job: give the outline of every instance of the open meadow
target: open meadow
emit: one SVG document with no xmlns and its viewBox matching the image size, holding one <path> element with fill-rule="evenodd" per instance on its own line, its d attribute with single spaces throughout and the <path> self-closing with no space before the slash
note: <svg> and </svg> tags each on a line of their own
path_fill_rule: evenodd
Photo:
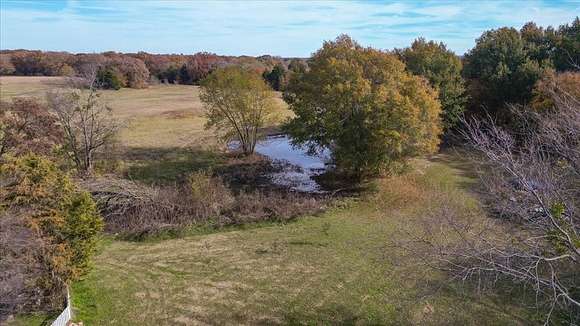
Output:
<svg viewBox="0 0 580 326">
<path fill-rule="evenodd" d="M 458 212 L 484 220 L 485 216 L 473 191 L 476 183 L 468 166 L 458 154 L 448 153 L 415 160 L 407 175 L 376 180 L 370 190 L 352 198 L 336 199 L 325 212 L 282 223 L 268 222 L 225 228 L 221 230 L 199 228 L 180 238 L 139 242 L 123 241 L 110 234 L 101 237 L 92 270 L 71 288 L 75 319 L 87 325 L 274 325 L 298 324 L 311 325 L 418 325 L 435 324 L 458 325 L 528 325 L 535 317 L 518 305 L 522 296 L 490 291 L 475 296 L 470 284 L 449 283 L 445 274 L 425 267 L 419 259 L 397 247 L 396 243 L 421 226 L 422 216 L 449 203 Z M 197 169 L 215 167 L 223 162 L 224 156 L 205 128 L 198 87 L 179 85 L 156 85 L 145 89 L 123 89 L 119 91 L 104 91 L 103 95 L 117 116 L 128 123 L 119 138 L 121 157 L 125 178 L 154 183 L 173 181 Z M 40 96 L 51 87 L 62 85 L 54 78 L 1 77 L 2 100 L 15 96 Z M 15 325 L 42 323 L 42 316 L 15 319 Z M 280 119 L 290 114 L 280 109 Z"/>
</svg>

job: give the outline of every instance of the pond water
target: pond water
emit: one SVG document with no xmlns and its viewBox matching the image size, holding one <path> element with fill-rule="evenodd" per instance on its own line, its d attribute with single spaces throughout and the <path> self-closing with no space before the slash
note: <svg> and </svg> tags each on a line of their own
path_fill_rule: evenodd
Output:
<svg viewBox="0 0 580 326">
<path fill-rule="evenodd" d="M 316 155 L 308 155 L 306 149 L 292 146 L 290 138 L 286 135 L 276 135 L 274 136 L 269 136 L 265 139 L 258 142 L 256 146 L 256 152 L 269 158 L 280 167 L 279 171 L 271 173 L 268 176 L 274 184 L 287 187 L 296 191 L 304 192 L 323 193 L 323 190 L 313 177 L 321 174 L 326 171 L 330 158 L 330 152 L 326 150 Z"/>
</svg>

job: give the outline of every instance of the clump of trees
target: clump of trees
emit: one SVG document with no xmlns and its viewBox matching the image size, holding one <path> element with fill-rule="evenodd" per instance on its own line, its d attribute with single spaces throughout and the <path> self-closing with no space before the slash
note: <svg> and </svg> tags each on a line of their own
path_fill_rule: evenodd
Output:
<svg viewBox="0 0 580 326">
<path fill-rule="evenodd" d="M 405 69 L 405 64 L 394 55 L 371 48 L 364 48 L 347 36 L 343 35 L 333 41 L 325 42 L 322 48 L 315 53 L 309 62 L 309 70 L 290 79 L 285 95 L 285 99 L 296 116 L 286 127 L 296 145 L 306 145 L 312 153 L 324 148 L 330 148 L 338 170 L 349 176 L 359 178 L 384 172 L 398 170 L 407 158 L 417 155 L 432 153 L 437 150 L 441 131 L 440 117 L 441 107 L 436 93 L 423 78 L 409 74 Z"/>
<path fill-rule="evenodd" d="M 304 68 L 305 64 L 301 59 L 287 59 L 269 56 L 254 57 L 246 56 L 235 57 L 231 56 L 221 56 L 213 53 L 201 52 L 192 55 L 174 54 L 150 54 L 145 52 L 129 53 L 106 52 L 98 54 L 73 54 L 66 52 L 50 52 L 19 50 L 0 50 L 0 75 L 43 76 L 85 76 L 88 70 L 96 70 L 100 71 L 101 87 L 109 89 L 118 89 L 122 87 L 137 88 L 144 88 L 151 82 L 177 83 L 191 85 L 197 85 L 215 69 L 231 65 L 236 65 L 260 74 L 272 71 L 274 67 L 279 66 L 285 70 L 292 62 L 293 68 L 288 70 L 299 70 Z"/>
<path fill-rule="evenodd" d="M 521 30 L 506 27 L 484 32 L 481 37 L 477 39 L 475 47 L 466 54 L 463 74 L 468 80 L 470 98 L 470 112 L 481 116 L 481 112 L 487 112 L 503 124 L 509 124 L 515 122 L 508 104 L 527 104 L 532 100 L 534 87 L 536 83 L 553 69 L 558 72 L 578 70 L 580 57 L 580 42 L 578 38 L 580 26 L 580 21 L 577 17 L 571 24 L 562 25 L 557 29 L 550 27 L 544 29 L 531 22 L 523 26 Z"/>
<path fill-rule="evenodd" d="M 481 179 L 481 197 L 487 212 L 494 218 L 484 219 L 477 208 L 460 209 L 444 196 L 434 199 L 436 203 L 420 216 L 423 228 L 407 232 L 403 246 L 430 266 L 444 270 L 455 280 L 471 280 L 478 290 L 505 288 L 508 284 L 534 291 L 532 298 L 545 315 L 545 323 L 577 324 L 580 319 L 580 296 L 578 279 L 580 268 L 580 219 L 578 215 L 580 200 L 580 98 L 559 89 L 557 84 L 552 84 L 543 90 L 550 95 L 552 107 L 536 110 L 518 105 L 511 105 L 512 114 L 521 122 L 521 128 L 515 130 L 501 125 L 492 117 L 472 117 L 464 119 L 462 132 L 471 151 L 464 153 L 470 156 Z"/>
<path fill-rule="evenodd" d="M 101 230 L 103 225 L 95 204 L 88 193 L 77 189 L 67 175 L 62 172 L 49 160 L 36 155 L 25 155 L 18 158 L 11 158 L 0 164 L 0 321 L 11 314 L 42 310 L 53 310 L 61 308 L 65 294 L 66 285 L 87 271 L 89 258 L 94 253 L 97 235 Z"/>
<path fill-rule="evenodd" d="M 207 119 L 206 127 L 215 129 L 225 141 L 235 139 L 239 141 L 242 152 L 247 155 L 253 153 L 258 139 L 261 137 L 260 130 L 271 116 L 276 107 L 274 94 L 270 87 L 263 80 L 260 75 L 239 67 L 232 66 L 216 70 L 202 82 L 200 97 L 205 106 Z"/>
<path fill-rule="evenodd" d="M 416 75 L 422 76 L 428 79 L 430 83 L 438 92 L 442 108 L 442 121 L 444 130 L 448 130 L 456 127 L 464 111 L 467 98 L 465 83 L 461 75 L 462 67 L 462 63 L 458 56 L 446 48 L 445 44 L 432 41 L 427 42 L 424 38 L 419 38 L 413 42 L 409 48 L 397 51 L 405 63 L 408 71 Z"/>
</svg>

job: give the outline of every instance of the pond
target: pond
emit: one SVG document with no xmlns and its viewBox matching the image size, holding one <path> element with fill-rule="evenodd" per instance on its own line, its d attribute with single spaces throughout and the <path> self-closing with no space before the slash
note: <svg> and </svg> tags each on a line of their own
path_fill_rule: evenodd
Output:
<svg viewBox="0 0 580 326">
<path fill-rule="evenodd" d="M 288 187 L 293 190 L 301 192 L 323 193 L 324 191 L 319 184 L 315 181 L 314 177 L 325 172 L 330 161 L 330 152 L 326 150 L 316 155 L 308 155 L 306 149 L 292 146 L 290 137 L 286 135 L 275 135 L 267 137 L 256 145 L 256 152 L 265 156 L 272 160 L 275 165 L 280 167 L 274 172 L 267 174 L 273 184 Z M 231 144 L 233 148 L 238 147 L 234 144 Z"/>
</svg>

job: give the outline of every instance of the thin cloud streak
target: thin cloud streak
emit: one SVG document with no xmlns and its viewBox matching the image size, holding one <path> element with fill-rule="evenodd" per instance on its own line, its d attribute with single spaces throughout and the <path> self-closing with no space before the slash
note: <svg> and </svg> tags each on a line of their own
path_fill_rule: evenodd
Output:
<svg viewBox="0 0 580 326">
<path fill-rule="evenodd" d="M 74 0 L 50 3 L 39 1 L 35 3 L 10 0 L 2 0 L 0 6 L 0 49 L 20 48 L 80 52 L 100 52 L 108 50 L 127 52 L 146 51 L 156 53 L 189 53 L 205 51 L 228 55 L 256 55 L 267 54 L 305 57 L 320 47 L 322 41 L 332 39 L 343 32 L 349 34 L 363 44 L 386 49 L 406 46 L 419 36 L 444 42 L 459 55 L 473 47 L 475 40 L 484 30 L 504 26 L 521 27 L 526 21 L 534 21 L 540 25 L 558 25 L 571 22 L 580 10 L 580 2 L 524 1 L 462 1 L 359 1 L 355 2 L 337 1 L 230 1 L 82 1 Z"/>
</svg>

